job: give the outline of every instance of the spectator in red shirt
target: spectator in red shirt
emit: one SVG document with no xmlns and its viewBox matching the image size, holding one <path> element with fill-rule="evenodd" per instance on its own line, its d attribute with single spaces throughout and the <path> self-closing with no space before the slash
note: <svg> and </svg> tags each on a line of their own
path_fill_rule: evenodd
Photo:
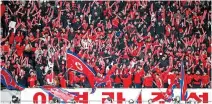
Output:
<svg viewBox="0 0 212 104">
<path fill-rule="evenodd" d="M 8 41 L 6 41 L 4 45 L 3 45 L 1 50 L 6 54 L 8 54 L 10 51 L 10 44 L 9 46 Z"/>
<path fill-rule="evenodd" d="M 203 76 L 201 76 L 202 83 L 201 86 L 203 88 L 209 88 L 209 83 L 210 79 L 209 75 L 207 75 L 206 71 L 205 73 L 204 71 Z"/>
<path fill-rule="evenodd" d="M 12 31 L 9 37 L 9 43 L 10 45 L 14 44 L 15 36 L 15 35 Z"/>
<path fill-rule="evenodd" d="M 155 79 L 155 83 L 157 87 L 158 88 L 163 88 L 163 81 L 157 73 Z"/>
<path fill-rule="evenodd" d="M 187 88 L 192 88 L 192 85 L 193 75 L 189 74 L 192 73 L 189 71 L 191 70 L 187 71 L 187 73 L 185 77 L 187 82 Z"/>
<path fill-rule="evenodd" d="M 37 79 L 34 73 L 34 71 L 31 71 L 30 73 L 30 77 L 28 77 L 28 81 L 27 81 L 29 86 L 27 87 L 31 88 L 35 87 L 37 85 L 36 82 L 37 84 Z"/>
<path fill-rule="evenodd" d="M 65 80 L 64 76 L 61 76 L 59 79 L 60 83 L 60 87 L 65 88 L 66 88 L 66 78 Z"/>
<path fill-rule="evenodd" d="M 142 87 L 141 82 L 142 74 L 140 70 L 138 69 L 137 69 L 134 75 L 134 80 L 135 88 L 141 88 Z"/>
<path fill-rule="evenodd" d="M 16 49 L 17 54 L 19 57 L 23 56 L 23 53 L 25 48 L 25 44 L 21 45 L 20 41 L 18 44 L 17 42 Z"/>
<path fill-rule="evenodd" d="M 46 83 L 50 85 L 52 85 L 54 82 L 54 75 L 51 69 L 53 68 L 51 67 L 49 71 L 47 73 L 45 77 Z"/>
<path fill-rule="evenodd" d="M 121 86 L 121 78 L 119 73 L 117 69 L 114 76 L 115 77 L 114 80 L 114 85 L 115 83 L 114 87 L 116 88 L 120 88 Z"/>
<path fill-rule="evenodd" d="M 172 82 L 173 84 L 176 78 L 176 75 L 174 70 L 172 70 L 170 74 L 169 72 L 168 79 L 169 86 Z"/>
<path fill-rule="evenodd" d="M 164 67 L 162 70 L 162 71 L 161 75 L 160 75 L 163 81 L 164 85 L 163 84 L 164 88 L 168 88 L 169 84 L 168 83 L 168 79 L 169 71 L 172 69 L 167 67 L 167 68 L 166 72 Z"/>
<path fill-rule="evenodd" d="M 144 78 L 143 84 L 142 87 L 147 88 L 152 88 L 153 84 L 153 78 L 150 73 L 149 71 Z"/>
<path fill-rule="evenodd" d="M 123 88 L 130 88 L 132 84 L 132 76 L 130 71 L 128 75 L 124 75 L 124 78 L 122 75 L 121 78 L 123 82 Z"/>
<path fill-rule="evenodd" d="M 201 81 L 202 79 L 201 78 L 200 71 L 196 71 L 196 72 L 193 76 L 193 88 L 201 88 Z"/>
<path fill-rule="evenodd" d="M 113 88 L 113 80 L 114 79 L 110 78 L 106 81 L 105 88 Z"/>
<path fill-rule="evenodd" d="M 20 31 L 19 30 L 16 37 L 15 35 L 15 39 L 16 43 L 21 43 L 23 41 L 24 37 Z"/>
</svg>

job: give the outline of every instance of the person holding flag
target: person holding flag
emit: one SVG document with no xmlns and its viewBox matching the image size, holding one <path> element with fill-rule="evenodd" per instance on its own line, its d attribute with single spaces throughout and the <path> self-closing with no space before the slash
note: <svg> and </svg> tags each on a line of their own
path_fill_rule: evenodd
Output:
<svg viewBox="0 0 212 104">
<path fill-rule="evenodd" d="M 95 71 L 89 66 L 76 54 L 69 50 L 67 50 L 67 63 L 66 63 L 68 71 L 69 70 L 73 70 L 78 72 L 86 76 L 86 78 L 87 78 L 91 88 L 92 88 L 92 92 L 90 93 L 94 93 L 96 88 L 95 87 L 95 76 L 97 76 Z"/>
</svg>

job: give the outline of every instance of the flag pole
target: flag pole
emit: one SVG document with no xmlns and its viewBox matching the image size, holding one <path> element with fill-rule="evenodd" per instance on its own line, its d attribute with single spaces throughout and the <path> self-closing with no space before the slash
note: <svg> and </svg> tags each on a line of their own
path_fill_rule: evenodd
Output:
<svg viewBox="0 0 212 104">
<path fill-rule="evenodd" d="M 180 95 L 181 97 L 180 97 L 180 102 L 185 102 L 186 103 L 186 99 L 184 94 L 186 91 L 183 91 L 184 90 L 184 86 L 186 86 L 186 90 L 187 90 L 187 83 L 185 83 L 185 69 L 184 69 L 184 64 L 183 61 L 181 61 L 181 79 L 180 79 Z M 183 100 L 182 99 L 183 98 Z M 185 85 L 186 84 L 186 85 Z M 184 101 L 183 100 L 184 100 Z"/>
</svg>

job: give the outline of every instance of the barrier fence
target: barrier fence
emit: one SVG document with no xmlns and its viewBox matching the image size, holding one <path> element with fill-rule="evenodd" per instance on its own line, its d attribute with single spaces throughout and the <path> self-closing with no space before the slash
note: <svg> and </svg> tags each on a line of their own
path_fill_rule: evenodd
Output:
<svg viewBox="0 0 212 104">
<path fill-rule="evenodd" d="M 162 98 L 163 97 L 162 92 L 166 92 L 166 89 L 160 89 L 154 88 L 146 89 L 148 88 L 138 89 L 110 89 L 105 88 L 103 89 L 97 89 L 95 93 L 90 95 L 91 89 L 85 88 L 80 88 L 78 89 L 65 89 L 70 92 L 74 92 L 78 94 L 79 95 L 75 97 L 76 104 L 103 104 L 107 97 L 109 97 L 113 99 L 113 103 L 111 104 L 149 104 L 150 101 L 151 103 L 151 99 L 156 99 L 154 98 L 159 97 L 159 100 L 151 104 L 170 104 L 170 103 L 164 101 Z M 41 89 L 39 88 L 27 88 L 20 92 L 16 91 L 5 90 L 1 90 L 1 104 L 10 104 L 13 95 L 20 99 L 20 104 L 35 104 L 36 101 L 37 103 L 38 104 L 51 104 L 52 102 L 52 96 L 50 96 Z M 188 89 L 188 94 L 187 99 L 188 97 L 188 102 L 192 101 L 193 103 L 191 104 L 195 104 L 194 102 L 201 101 L 199 104 L 212 104 L 212 100 L 210 96 L 212 96 L 212 89 Z M 175 99 L 180 97 L 180 89 L 174 89 L 174 97 Z M 172 104 L 179 104 L 173 101 L 172 100 Z M 180 104 L 184 104 L 186 103 L 185 102 L 181 102 Z M 134 103 L 129 103 L 129 101 L 133 102 L 134 100 Z M 185 104 L 190 104 L 191 103 L 187 103 Z M 70 104 L 72 103 L 67 103 Z"/>
</svg>

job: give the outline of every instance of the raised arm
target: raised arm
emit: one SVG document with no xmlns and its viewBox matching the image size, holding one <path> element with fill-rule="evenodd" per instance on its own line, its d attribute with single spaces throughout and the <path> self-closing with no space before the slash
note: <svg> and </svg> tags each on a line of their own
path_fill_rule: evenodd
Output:
<svg viewBox="0 0 212 104">
<path fill-rule="evenodd" d="M 6 4 L 6 6 L 12 15 L 14 15 L 14 14 L 8 6 Z"/>
</svg>

